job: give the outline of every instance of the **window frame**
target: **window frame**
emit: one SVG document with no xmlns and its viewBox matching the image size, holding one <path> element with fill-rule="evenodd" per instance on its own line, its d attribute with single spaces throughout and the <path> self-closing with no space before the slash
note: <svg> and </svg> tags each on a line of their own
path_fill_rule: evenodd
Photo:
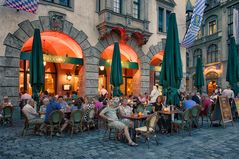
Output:
<svg viewBox="0 0 239 159">
<path fill-rule="evenodd" d="M 219 51 L 218 50 L 218 46 L 216 44 L 212 44 L 208 46 L 207 53 L 207 63 L 209 64 L 210 63 L 214 63 L 219 61 L 218 55 Z"/>
<path fill-rule="evenodd" d="M 158 8 L 158 27 L 157 28 L 158 32 L 164 32 L 164 18 L 165 20 L 164 16 L 164 12 L 165 8 L 159 7 Z M 160 26 L 160 10 L 162 11 L 162 23 Z M 162 25 L 162 30 L 160 30 L 160 27 Z"/>
<path fill-rule="evenodd" d="M 65 5 L 58 3 L 54 0 L 40 0 L 40 2 L 39 3 L 47 5 L 50 5 L 63 8 L 67 10 L 73 11 L 74 9 L 74 0 L 66 0 L 68 1 L 67 5 Z"/>
<path fill-rule="evenodd" d="M 132 16 L 137 19 L 140 19 L 140 6 L 141 8 L 140 4 L 140 0 L 133 0 L 133 5 L 132 10 L 133 8 Z M 137 10 L 134 9 L 136 9 L 135 6 L 137 6 Z M 137 2 L 136 3 L 136 1 L 137 1 Z M 135 11 L 136 11 L 136 12 L 135 13 Z"/>
<path fill-rule="evenodd" d="M 113 0 L 113 11 L 116 13 L 122 14 L 122 0 Z"/>
<path fill-rule="evenodd" d="M 202 58 L 202 49 L 198 48 L 194 50 L 193 55 L 193 67 L 195 67 L 197 63 L 197 58 L 200 57 Z"/>
<path fill-rule="evenodd" d="M 227 8 L 228 15 L 227 13 L 228 20 L 227 23 L 228 24 L 228 28 L 227 33 L 228 31 L 228 37 L 234 36 L 233 35 L 233 9 L 238 9 L 239 12 L 239 3 L 237 3 L 232 5 L 228 7 Z"/>
<path fill-rule="evenodd" d="M 215 19 L 208 22 L 208 35 L 212 35 L 216 33 L 217 33 L 217 20 Z M 211 29 L 210 31 L 211 26 L 213 26 L 212 29 L 212 33 L 210 33 Z M 212 23 L 214 23 L 215 21 L 215 25 L 210 25 Z M 214 31 L 214 27 L 215 26 L 215 33 Z"/>
<path fill-rule="evenodd" d="M 168 28 L 169 18 L 169 17 L 172 12 L 171 10 L 166 9 L 166 32 Z M 169 13 L 169 14 L 168 15 L 168 13 Z"/>
</svg>

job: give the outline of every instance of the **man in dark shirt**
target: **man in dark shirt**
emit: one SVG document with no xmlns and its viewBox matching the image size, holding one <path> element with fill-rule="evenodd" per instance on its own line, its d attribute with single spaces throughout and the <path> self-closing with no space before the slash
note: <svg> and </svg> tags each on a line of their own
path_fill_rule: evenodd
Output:
<svg viewBox="0 0 239 159">
<path fill-rule="evenodd" d="M 45 117 L 45 121 L 47 124 L 49 117 L 49 116 L 52 112 L 56 110 L 60 110 L 61 109 L 61 105 L 60 104 L 56 102 L 56 98 L 54 97 L 53 96 L 50 100 L 49 104 L 47 105 Z"/>
<path fill-rule="evenodd" d="M 200 93 L 196 93 L 192 96 L 192 100 L 196 102 L 198 104 L 202 103 L 201 102 L 201 100 Z"/>
<path fill-rule="evenodd" d="M 58 103 L 57 102 L 55 97 L 52 97 L 50 100 L 49 104 L 47 105 L 45 119 L 45 123 L 46 123 L 50 122 L 47 120 L 49 120 L 49 116 L 52 112 L 56 110 L 60 110 L 61 109 L 61 105 Z M 61 128 L 61 132 L 68 126 L 68 122 L 70 122 L 66 119 L 65 118 L 62 122 L 62 124 L 63 124 Z M 60 136 L 60 134 L 58 133 L 55 135 Z"/>
</svg>

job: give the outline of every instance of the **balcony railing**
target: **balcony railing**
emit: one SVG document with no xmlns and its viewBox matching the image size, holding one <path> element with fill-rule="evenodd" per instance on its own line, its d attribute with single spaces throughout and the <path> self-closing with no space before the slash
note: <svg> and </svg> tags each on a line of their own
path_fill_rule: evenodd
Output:
<svg viewBox="0 0 239 159">
<path fill-rule="evenodd" d="M 138 32 L 142 34 L 146 40 L 148 40 L 152 33 L 149 32 L 149 21 L 145 20 L 138 19 L 133 17 L 129 15 L 125 15 L 118 13 L 111 11 L 113 10 L 107 9 L 103 9 L 105 10 L 101 10 L 99 14 L 99 23 L 97 26 L 97 28 L 100 34 L 101 39 L 102 38 L 110 32 L 113 28 L 120 27 L 125 29 L 126 30 L 126 34 L 131 34 L 135 32 Z"/>
</svg>

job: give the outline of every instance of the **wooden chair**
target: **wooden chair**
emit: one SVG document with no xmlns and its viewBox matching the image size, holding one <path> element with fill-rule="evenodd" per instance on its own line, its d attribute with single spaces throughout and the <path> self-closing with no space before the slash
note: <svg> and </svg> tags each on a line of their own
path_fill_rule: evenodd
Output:
<svg viewBox="0 0 239 159">
<path fill-rule="evenodd" d="M 72 136 L 72 135 L 75 129 L 76 130 L 80 130 L 82 133 L 82 123 L 83 115 L 82 111 L 78 110 L 76 110 L 72 112 L 70 118 L 70 123 L 69 123 L 71 127 L 71 138 Z"/>
<path fill-rule="evenodd" d="M 12 127 L 13 122 L 12 117 L 13 111 L 13 107 L 11 106 L 5 106 L 2 111 L 3 112 L 2 115 L 2 121 L 3 125 L 8 124 L 10 124 Z"/>
<path fill-rule="evenodd" d="M 156 126 L 159 119 L 159 114 L 160 113 L 156 112 L 155 113 L 149 116 L 146 120 L 146 126 L 141 127 L 134 129 L 136 130 L 136 134 L 140 133 L 145 139 L 145 143 L 146 142 L 148 143 L 148 147 L 149 149 L 149 144 L 151 136 L 152 138 L 153 136 L 155 140 L 157 145 L 159 144 L 157 137 L 156 130 Z"/>
<path fill-rule="evenodd" d="M 186 127 L 189 131 L 189 135 L 191 135 L 191 124 L 192 126 L 191 121 L 191 109 L 186 109 L 181 115 L 181 119 L 177 119 L 173 121 L 172 120 L 171 127 L 171 132 L 176 129 L 178 133 L 180 129 L 182 130 L 182 134 L 183 136 L 183 132 Z"/>
<path fill-rule="evenodd" d="M 55 110 L 57 111 L 53 111 L 49 116 L 49 120 L 48 118 L 49 123 L 46 124 L 46 128 L 47 130 L 50 129 L 50 137 L 52 138 L 54 132 L 57 132 L 61 134 L 62 133 L 61 130 L 61 123 L 63 119 L 64 114 L 63 113 L 63 112 L 59 110 Z"/>
</svg>

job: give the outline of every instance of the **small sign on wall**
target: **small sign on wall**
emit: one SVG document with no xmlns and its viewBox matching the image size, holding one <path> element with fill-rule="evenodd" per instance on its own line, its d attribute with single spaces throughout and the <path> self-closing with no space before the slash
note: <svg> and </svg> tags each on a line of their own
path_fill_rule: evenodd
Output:
<svg viewBox="0 0 239 159">
<path fill-rule="evenodd" d="M 71 85 L 69 84 L 63 84 L 62 88 L 63 86 L 63 91 L 70 91 L 71 89 Z"/>
</svg>

